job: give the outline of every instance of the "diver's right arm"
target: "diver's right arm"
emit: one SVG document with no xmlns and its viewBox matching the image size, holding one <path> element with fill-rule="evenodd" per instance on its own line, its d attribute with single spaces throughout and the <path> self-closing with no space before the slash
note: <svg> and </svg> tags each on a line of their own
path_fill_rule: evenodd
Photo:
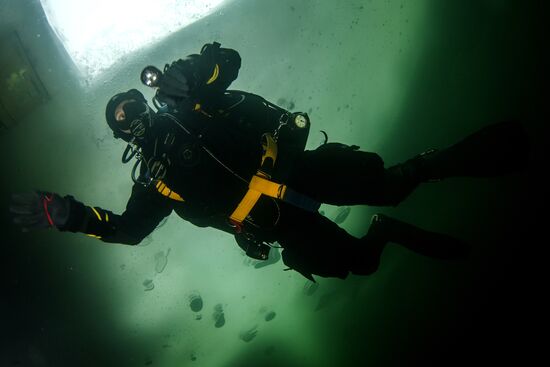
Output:
<svg viewBox="0 0 550 367">
<path fill-rule="evenodd" d="M 12 203 L 9 210 L 14 214 L 14 223 L 20 225 L 23 231 L 27 231 L 44 228 L 55 228 L 61 231 L 80 232 L 99 239 L 104 242 L 135 245 L 152 232 L 164 217 L 168 216 L 172 210 L 170 201 L 152 190 L 148 190 L 137 184 L 132 188 L 132 194 L 123 213 L 118 215 L 99 207 L 87 206 L 69 195 L 62 198 L 59 194 L 38 191 L 12 195 Z"/>
</svg>

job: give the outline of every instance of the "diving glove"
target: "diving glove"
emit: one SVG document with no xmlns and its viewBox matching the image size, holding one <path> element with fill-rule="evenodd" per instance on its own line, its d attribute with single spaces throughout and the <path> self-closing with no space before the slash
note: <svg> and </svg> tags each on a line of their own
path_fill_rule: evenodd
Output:
<svg viewBox="0 0 550 367">
<path fill-rule="evenodd" d="M 63 228 L 68 223 L 70 203 L 69 199 L 62 197 L 55 193 L 38 191 L 24 193 L 12 194 L 12 201 L 10 207 L 10 211 L 13 215 L 13 222 L 21 227 L 22 231 L 26 232 L 39 229 L 55 227 L 57 229 Z"/>
<path fill-rule="evenodd" d="M 181 59 L 174 62 L 170 65 L 166 65 L 164 72 L 158 83 L 159 93 L 160 93 L 173 98 L 184 99 L 190 98 L 193 91 L 196 87 L 198 80 L 196 60 L 191 56 L 183 60 Z"/>
</svg>

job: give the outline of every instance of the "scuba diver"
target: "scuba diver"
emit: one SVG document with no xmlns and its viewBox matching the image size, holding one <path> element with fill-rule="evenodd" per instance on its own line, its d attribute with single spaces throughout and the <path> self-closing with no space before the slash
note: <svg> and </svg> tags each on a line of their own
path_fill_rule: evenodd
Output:
<svg viewBox="0 0 550 367">
<path fill-rule="evenodd" d="M 396 206 L 421 184 L 451 177 L 489 177 L 515 172 L 525 167 L 528 153 L 526 135 L 521 124 L 513 121 L 489 125 L 446 149 L 430 149 L 388 169 L 378 154 L 359 150 L 358 146 L 327 142 L 313 150 L 304 150 L 311 125 L 307 113 L 288 111 L 252 93 L 227 89 L 237 77 L 241 64 L 239 53 L 215 42 L 203 46 L 200 52 L 166 65 L 163 72 L 151 65 L 143 69 L 141 76 L 142 83 L 157 90 L 152 101 L 157 111 L 150 107 L 142 93 L 135 89 L 114 95 L 106 105 L 106 120 L 114 135 L 128 144 L 122 158 L 124 164 L 135 158 L 132 193 L 122 214 L 81 203 L 72 196 L 40 191 L 12 195 L 11 211 L 15 222 L 25 231 L 44 228 L 83 233 L 109 243 L 136 245 L 153 231 L 162 220 L 174 211 L 183 219 L 200 227 L 212 227 L 233 235 L 237 243 L 252 259 L 266 260 L 272 247 L 280 245 L 284 264 L 314 282 L 313 275 L 345 279 L 349 274 L 370 275 L 378 269 L 382 252 L 387 243 L 392 242 L 429 257 L 450 260 L 467 258 L 470 246 L 461 240 L 448 235 L 425 230 L 383 214 L 374 214 L 365 236 L 358 239 L 318 212 L 321 203 L 339 206 L 352 205 Z"/>
</svg>

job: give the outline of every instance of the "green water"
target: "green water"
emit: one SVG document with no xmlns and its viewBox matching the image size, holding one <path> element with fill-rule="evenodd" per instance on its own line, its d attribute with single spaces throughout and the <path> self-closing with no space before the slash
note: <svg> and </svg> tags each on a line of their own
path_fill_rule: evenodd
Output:
<svg viewBox="0 0 550 367">
<path fill-rule="evenodd" d="M 424 227 L 458 236 L 474 245 L 471 259 L 461 264 L 431 260 L 391 244 L 384 253 L 380 270 L 370 277 L 351 276 L 345 280 L 318 278 L 319 287 L 309 295 L 305 278 L 284 269 L 282 262 L 258 269 L 242 253 L 230 235 L 193 226 L 174 215 L 138 247 L 109 245 L 83 235 L 53 232 L 19 233 L 7 223 L 8 193 L 39 188 L 72 195 L 85 203 L 122 213 L 131 190 L 130 168 L 119 163 L 124 144 L 114 140 L 103 119 L 105 100 L 118 91 L 139 87 L 139 72 L 145 64 L 159 65 L 200 50 L 202 44 L 215 40 L 240 52 L 244 64 L 232 87 L 259 94 L 274 102 L 295 105 L 294 110 L 309 112 L 313 125 L 307 148 L 315 148 L 323 138 L 318 130 L 326 130 L 331 141 L 360 145 L 362 149 L 379 153 L 390 166 L 431 147 L 444 147 L 490 122 L 517 116 L 526 122 L 539 150 L 546 140 L 539 83 L 542 79 L 542 7 L 535 2 L 505 1 L 376 0 L 364 1 L 271 1 L 233 0 L 218 12 L 154 45 L 127 57 L 91 85 L 82 85 L 58 41 L 52 35 L 36 1 L 0 0 L 1 32 L 17 29 L 52 99 L 0 136 L 0 153 L 3 158 L 2 196 L 3 270 L 1 366 L 348 366 L 467 365 L 535 358 L 538 341 L 527 333 L 541 311 L 537 291 L 539 249 L 525 232 L 537 232 L 533 202 L 543 188 L 537 170 L 495 179 L 453 179 L 423 186 L 397 208 L 353 207 L 342 227 L 358 237 L 365 233 L 371 214 L 382 211 Z M 196 313 L 189 307 L 190 296 L 200 294 L 204 307 Z M 217 328 L 214 314 L 222 309 L 226 324 Z M 323 206 L 326 216 L 336 218 L 338 207 Z"/>
</svg>

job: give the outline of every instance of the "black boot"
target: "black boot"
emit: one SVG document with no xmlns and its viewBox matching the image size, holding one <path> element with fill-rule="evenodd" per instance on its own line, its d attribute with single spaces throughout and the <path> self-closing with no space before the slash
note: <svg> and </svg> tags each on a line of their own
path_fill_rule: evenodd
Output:
<svg viewBox="0 0 550 367">
<path fill-rule="evenodd" d="M 372 218 L 368 233 L 361 239 L 364 244 L 360 252 L 354 257 L 351 272 L 357 275 L 369 275 L 375 272 L 379 267 L 381 255 L 386 245 L 391 242 L 401 245 L 416 253 L 433 258 L 447 260 L 458 260 L 467 258 L 470 251 L 470 246 L 464 242 L 458 239 L 448 235 L 424 230 L 415 226 L 387 216 L 382 214 L 375 214 Z"/>
<path fill-rule="evenodd" d="M 493 124 L 485 127 L 446 149 L 438 150 L 431 149 L 403 163 L 388 169 L 414 183 L 438 180 L 450 177 L 492 177 L 517 172 L 527 167 L 529 156 L 529 145 L 527 136 L 523 126 L 518 122 L 513 121 Z"/>
<path fill-rule="evenodd" d="M 367 235 L 363 238 L 369 247 L 372 242 L 373 253 L 381 253 L 384 247 L 389 241 L 403 246 L 417 253 L 430 257 L 440 259 L 463 259 L 467 258 L 470 248 L 466 243 L 458 239 L 448 235 L 424 230 L 413 225 L 387 216 L 383 214 L 376 214 L 372 217 L 371 224 Z"/>
<path fill-rule="evenodd" d="M 436 181 L 450 177 L 489 177 L 513 173 L 527 168 L 530 154 L 530 149 L 526 133 L 522 125 L 518 122 L 504 122 L 487 126 L 448 148 L 440 150 L 430 149 L 403 163 L 385 169 L 383 184 L 379 189 L 376 200 L 369 199 L 369 205 L 397 205 L 410 195 L 420 183 Z"/>
</svg>

